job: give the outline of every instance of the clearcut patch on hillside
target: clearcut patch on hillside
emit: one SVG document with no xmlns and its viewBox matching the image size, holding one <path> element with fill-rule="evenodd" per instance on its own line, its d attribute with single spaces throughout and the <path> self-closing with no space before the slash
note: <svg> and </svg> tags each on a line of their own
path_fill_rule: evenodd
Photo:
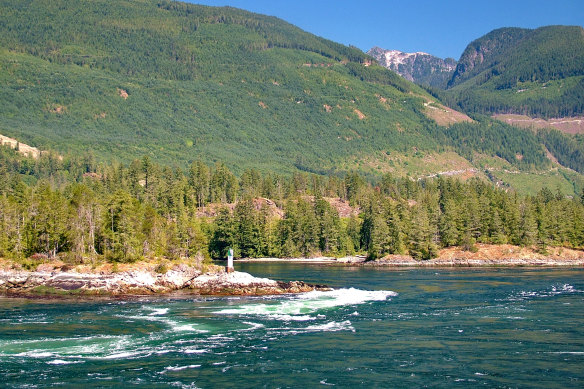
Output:
<svg viewBox="0 0 584 389">
<path fill-rule="evenodd" d="M 38 148 L 22 143 L 15 139 L 0 134 L 0 145 L 5 145 L 11 148 L 16 150 L 23 155 L 31 157 L 35 159 L 38 159 L 41 153 L 41 152 Z"/>
<path fill-rule="evenodd" d="M 447 152 L 439 153 L 413 150 L 409 153 L 389 152 L 372 154 L 363 156 L 357 156 L 347 159 L 346 164 L 343 168 L 350 169 L 351 166 L 357 166 L 359 170 L 369 172 L 380 174 L 388 173 L 398 176 L 408 176 L 419 179 L 440 176 L 455 176 L 459 178 L 465 179 L 477 176 L 485 177 L 481 171 L 475 168 L 471 162 L 454 152 Z"/>
<path fill-rule="evenodd" d="M 473 120 L 465 114 L 452 109 L 445 106 L 434 101 L 428 100 L 424 103 L 424 114 L 429 118 L 435 121 L 439 126 L 449 127 L 450 125 L 462 122 L 473 122 Z"/>
<path fill-rule="evenodd" d="M 562 132 L 570 134 L 580 134 L 584 133 L 584 117 L 570 117 L 546 119 L 538 118 L 532 118 L 526 115 L 508 114 L 497 114 L 492 117 L 508 124 L 523 128 L 541 129 L 542 128 L 553 128 Z"/>
</svg>

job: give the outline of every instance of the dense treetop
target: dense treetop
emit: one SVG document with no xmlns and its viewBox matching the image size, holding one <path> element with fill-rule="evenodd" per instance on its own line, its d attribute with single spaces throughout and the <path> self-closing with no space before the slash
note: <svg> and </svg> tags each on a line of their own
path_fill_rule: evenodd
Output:
<svg viewBox="0 0 584 389">
<path fill-rule="evenodd" d="M 570 198 L 545 188 L 533 196 L 521 196 L 476 178 L 465 183 L 449 177 L 416 181 L 387 174 L 372 184 L 355 172 L 341 177 L 301 173 L 285 176 L 248 169 L 238 178 L 221 162 L 211 167 L 197 160 L 185 171 L 158 165 L 146 156 L 127 165 L 97 165 L 90 154 L 82 158 L 62 159 L 46 153 L 36 162 L 19 156 L 12 150 L 0 147 L 0 257 L 19 259 L 26 266 L 34 267 L 40 262 L 58 256 L 69 264 L 103 260 L 128 262 L 144 258 L 175 259 L 189 257 L 224 258 L 229 247 L 234 248 L 236 257 L 339 255 L 362 253 L 373 259 L 390 254 L 408 254 L 420 260 L 435 257 L 441 247 L 461 246 L 467 250 L 475 250 L 475 243 L 501 244 L 506 243 L 534 247 L 542 253 L 549 246 L 584 248 L 584 195 Z M 340 214 L 338 204 L 343 205 L 344 213 Z"/>
</svg>

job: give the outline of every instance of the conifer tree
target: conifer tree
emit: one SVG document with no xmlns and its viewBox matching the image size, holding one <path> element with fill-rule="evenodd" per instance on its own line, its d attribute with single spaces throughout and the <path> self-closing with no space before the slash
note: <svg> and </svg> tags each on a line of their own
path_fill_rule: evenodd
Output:
<svg viewBox="0 0 584 389">
<path fill-rule="evenodd" d="M 191 164 L 188 177 L 189 191 L 190 196 L 193 200 L 191 201 L 198 207 L 202 207 L 209 201 L 210 193 L 209 194 L 210 177 L 209 168 L 202 161 L 196 161 Z"/>
<path fill-rule="evenodd" d="M 360 237 L 361 231 L 361 223 L 359 218 L 352 214 L 347 221 L 346 230 L 346 243 L 347 241 L 346 247 L 349 253 L 353 253 L 361 249 L 361 235 Z"/>
<path fill-rule="evenodd" d="M 440 238 L 443 246 L 446 247 L 453 246 L 461 242 L 461 238 L 459 228 L 461 224 L 460 215 L 461 217 L 461 212 L 455 201 L 451 199 L 447 199 L 444 204 L 442 214 L 441 212 L 439 223 Z"/>
<path fill-rule="evenodd" d="M 490 243 L 497 244 L 502 244 L 506 243 L 506 238 L 502 221 L 499 215 L 499 211 L 495 209 L 492 216 L 488 234 L 490 239 Z"/>
<path fill-rule="evenodd" d="M 258 212 L 255 208 L 252 200 L 249 198 L 238 202 L 234 211 L 234 238 L 235 244 L 241 257 L 254 257 L 261 253 L 261 235 Z"/>
<path fill-rule="evenodd" d="M 387 220 L 388 232 L 388 252 L 391 254 L 403 254 L 406 249 L 406 242 L 405 244 L 406 234 L 401 216 L 398 207 L 391 206 L 391 203 L 386 203 L 385 218 Z"/>
<path fill-rule="evenodd" d="M 124 190 L 117 190 L 111 197 L 104 211 L 103 222 L 103 232 L 102 251 L 107 257 L 117 261 L 131 261 L 136 259 L 140 256 L 142 252 L 140 243 L 143 241 L 140 236 L 140 222 L 142 219 L 139 204 L 134 202 L 130 194 Z"/>
<path fill-rule="evenodd" d="M 416 259 L 428 260 L 437 256 L 438 254 L 438 249 L 432 239 L 433 237 L 433 233 L 426 207 L 418 205 L 413 211 L 412 226 L 410 237 L 409 252 L 412 257 Z"/>
<path fill-rule="evenodd" d="M 96 238 L 102 223 L 102 207 L 95 193 L 88 186 L 81 184 L 76 184 L 71 190 L 71 196 L 69 200 L 72 210 L 69 220 L 68 226 L 71 245 L 76 255 L 82 258 L 86 255 L 93 256 L 97 255 L 96 244 Z"/>
<path fill-rule="evenodd" d="M 534 213 L 532 206 L 529 202 L 525 202 L 521 204 L 521 222 L 519 230 L 521 235 L 520 236 L 520 244 L 523 246 L 529 246 L 534 245 L 537 241 L 537 225 Z"/>
<path fill-rule="evenodd" d="M 381 214 L 376 213 L 372 215 L 370 224 L 371 228 L 370 233 L 370 237 L 368 247 L 368 259 L 373 260 L 382 257 L 389 252 L 389 247 L 390 232 L 387 224 Z"/>
<path fill-rule="evenodd" d="M 230 247 L 234 249 L 236 256 L 239 256 L 238 249 L 236 244 L 233 218 L 230 211 L 227 207 L 221 207 L 219 211 L 214 223 L 214 229 L 209 244 L 209 252 L 212 258 L 220 258 L 222 259 L 227 257 L 227 252 Z"/>
<path fill-rule="evenodd" d="M 330 253 L 335 251 L 339 248 L 340 232 L 340 222 L 338 212 L 334 209 L 331 206 L 327 201 L 322 198 L 317 198 L 315 202 L 315 214 L 319 224 L 319 230 L 318 234 L 319 248 L 323 253 Z"/>
</svg>

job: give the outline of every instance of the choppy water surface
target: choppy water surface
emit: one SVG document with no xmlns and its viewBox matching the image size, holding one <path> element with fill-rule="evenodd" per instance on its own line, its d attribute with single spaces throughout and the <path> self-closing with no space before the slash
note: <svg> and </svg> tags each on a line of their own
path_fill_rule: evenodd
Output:
<svg viewBox="0 0 584 389">
<path fill-rule="evenodd" d="M 584 387 L 584 269 L 409 269 L 405 270 L 346 268 L 292 264 L 239 264 L 239 270 L 278 279 L 301 279 L 309 282 L 326 283 L 339 289 L 329 292 L 314 292 L 299 296 L 240 298 L 141 299 L 129 301 L 72 301 L 0 299 L 0 386 L 19 387 L 79 386 L 108 387 L 140 385 L 146 387 L 314 387 L 325 386 L 352 387 Z"/>
</svg>

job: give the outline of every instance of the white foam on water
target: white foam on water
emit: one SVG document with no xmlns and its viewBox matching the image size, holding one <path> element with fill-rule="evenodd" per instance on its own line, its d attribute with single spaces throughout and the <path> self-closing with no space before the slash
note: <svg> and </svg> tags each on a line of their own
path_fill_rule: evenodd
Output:
<svg viewBox="0 0 584 389">
<path fill-rule="evenodd" d="M 263 328 L 265 327 L 264 325 L 260 323 L 257 323 L 245 321 L 241 323 L 244 324 L 251 326 L 250 327 L 239 330 L 238 332 L 242 332 L 253 331 L 257 329 Z"/>
<path fill-rule="evenodd" d="M 167 371 L 179 371 L 187 369 L 198 368 L 202 366 L 199 364 L 192 364 L 194 365 L 180 366 L 169 366 L 164 369 L 163 373 Z"/>
<path fill-rule="evenodd" d="M 299 315 L 279 314 L 271 314 L 273 315 L 268 315 L 272 318 L 277 320 L 286 321 L 311 321 L 316 319 L 316 318 L 309 315 Z"/>
<path fill-rule="evenodd" d="M 140 354 L 139 352 L 119 352 L 121 353 L 117 353 L 104 356 L 100 357 L 94 357 L 91 359 L 102 359 L 106 360 L 115 359 L 125 359 L 129 358 L 134 357 Z"/>
<path fill-rule="evenodd" d="M 73 364 L 84 363 L 84 361 L 68 361 L 60 359 L 56 359 L 51 361 L 46 362 L 47 364 L 54 365 L 62 365 Z"/>
<path fill-rule="evenodd" d="M 163 315 L 168 312 L 168 308 L 155 308 L 145 307 L 155 311 L 151 313 L 146 315 L 116 315 L 119 317 L 126 319 L 136 320 L 143 321 L 149 321 L 162 323 L 168 326 L 172 331 L 179 332 L 190 332 L 205 333 L 210 332 L 207 330 L 194 328 L 199 324 L 193 323 L 187 323 L 171 319 Z"/>
<path fill-rule="evenodd" d="M 563 351 L 559 352 L 546 352 L 549 354 L 563 354 L 580 355 L 584 355 L 584 352 L 578 351 Z"/>
<path fill-rule="evenodd" d="M 200 354 L 207 353 L 210 351 L 207 349 L 187 349 L 183 351 L 186 354 Z"/>
<path fill-rule="evenodd" d="M 19 339 L 15 340 L 11 340 L 0 342 L 0 346 L 15 345 L 19 345 L 51 343 L 55 342 L 56 343 L 72 341 L 78 342 L 79 341 L 84 341 L 98 339 L 112 339 L 119 338 L 119 336 L 113 335 L 95 335 L 97 336 L 76 337 L 48 338 L 27 339 L 21 340 Z"/>
<path fill-rule="evenodd" d="M 288 321 L 293 320 L 304 321 L 317 319 L 309 315 L 319 310 L 350 305 L 356 305 L 366 303 L 372 301 L 385 301 L 388 297 L 398 295 L 394 292 L 385 290 L 379 291 L 370 291 L 351 288 L 347 289 L 340 289 L 329 291 L 313 291 L 293 297 L 289 299 L 269 304 L 264 303 L 258 304 L 246 304 L 238 306 L 234 308 L 227 308 L 213 312 L 219 314 L 242 315 L 253 315 L 264 316 L 278 320 Z"/>
<path fill-rule="evenodd" d="M 22 352 L 14 355 L 16 356 L 23 357 L 23 356 L 27 357 L 36 358 L 48 358 L 56 356 L 57 355 L 53 352 L 41 351 L 37 350 L 33 350 L 31 351 Z"/>
<path fill-rule="evenodd" d="M 572 285 L 568 284 L 563 284 L 561 285 L 552 285 L 549 290 L 533 291 L 522 291 L 508 298 L 509 300 L 513 301 L 522 300 L 526 300 L 534 298 L 544 298 L 567 294 L 571 294 L 584 293 L 584 291 L 576 289 Z"/>
<path fill-rule="evenodd" d="M 133 345 L 129 335 L 115 336 L 98 335 L 94 336 L 74 338 L 46 338 L 30 340 L 22 342 L 3 345 L 0 355 L 5 356 L 9 355 L 32 358 L 52 358 L 56 360 L 65 360 L 68 358 L 98 358 L 104 354 L 123 351 Z"/>
<path fill-rule="evenodd" d="M 328 332 L 345 331 L 349 330 L 355 333 L 355 329 L 352 325 L 351 321 L 347 320 L 342 322 L 329 322 L 324 324 L 307 326 L 304 330 L 311 331 L 321 331 Z"/>
<path fill-rule="evenodd" d="M 184 324 L 176 322 L 172 323 L 170 323 L 173 331 L 180 332 L 188 332 L 205 333 L 209 332 L 208 330 L 204 330 L 195 328 L 193 327 L 197 324 Z"/>
<path fill-rule="evenodd" d="M 169 309 L 167 308 L 153 308 L 147 307 L 153 311 L 153 312 L 149 314 L 149 316 L 164 315 L 168 313 Z"/>
</svg>

